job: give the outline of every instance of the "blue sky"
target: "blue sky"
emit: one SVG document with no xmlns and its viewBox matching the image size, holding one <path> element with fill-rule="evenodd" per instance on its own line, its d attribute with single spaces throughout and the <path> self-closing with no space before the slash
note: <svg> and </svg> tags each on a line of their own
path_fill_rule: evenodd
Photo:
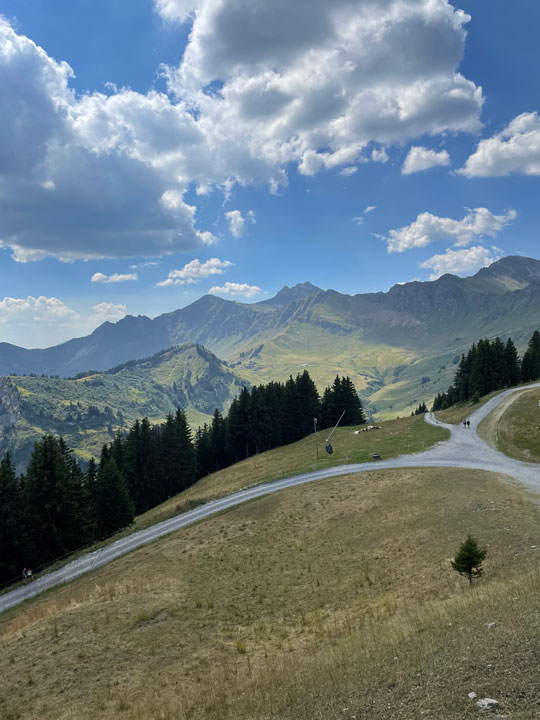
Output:
<svg viewBox="0 0 540 720">
<path fill-rule="evenodd" d="M 537 239 L 539 221 L 540 125 L 537 87 L 540 65 L 536 34 L 540 19 L 540 6 L 527 0 L 507 4 L 469 0 L 454 5 L 444 0 L 211 0 L 57 0 L 0 0 L 0 341 L 41 348 L 89 332 L 106 319 L 117 320 L 127 313 L 154 315 L 182 307 L 208 292 L 243 302 L 263 300 L 284 286 L 306 281 L 348 293 L 386 290 L 396 282 L 433 279 L 446 271 L 466 276 L 507 253 L 540 257 Z"/>
</svg>

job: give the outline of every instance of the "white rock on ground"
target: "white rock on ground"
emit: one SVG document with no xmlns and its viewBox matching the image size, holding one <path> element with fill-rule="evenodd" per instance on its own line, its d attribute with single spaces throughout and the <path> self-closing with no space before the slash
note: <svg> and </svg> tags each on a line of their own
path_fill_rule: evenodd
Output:
<svg viewBox="0 0 540 720">
<path fill-rule="evenodd" d="M 468 693 L 468 696 L 470 700 L 474 700 L 477 696 L 476 692 L 472 691 L 473 692 Z"/>
<path fill-rule="evenodd" d="M 495 709 L 499 704 L 497 700 L 489 698 L 484 698 L 479 700 L 476 704 L 479 709 L 484 710 L 488 710 Z"/>
</svg>

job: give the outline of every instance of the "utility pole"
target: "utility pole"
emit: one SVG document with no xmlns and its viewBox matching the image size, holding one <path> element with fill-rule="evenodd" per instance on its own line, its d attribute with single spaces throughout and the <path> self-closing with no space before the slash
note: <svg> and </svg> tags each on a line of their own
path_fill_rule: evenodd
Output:
<svg viewBox="0 0 540 720">
<path fill-rule="evenodd" d="M 317 422 L 318 422 L 316 417 L 313 418 L 314 426 L 314 434 L 315 440 L 316 454 L 316 458 L 318 461 L 319 457 L 318 452 L 317 431 Z"/>
</svg>

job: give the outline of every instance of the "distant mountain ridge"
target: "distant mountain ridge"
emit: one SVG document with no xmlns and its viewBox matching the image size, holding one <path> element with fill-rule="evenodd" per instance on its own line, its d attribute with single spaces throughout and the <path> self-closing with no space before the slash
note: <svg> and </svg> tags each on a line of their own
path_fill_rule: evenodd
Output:
<svg viewBox="0 0 540 720">
<path fill-rule="evenodd" d="M 222 361 L 207 349 L 193 342 L 159 352 L 148 358 L 131 361 L 108 372 L 91 374 L 75 379 L 29 376 L 0 377 L 0 456 L 9 448 L 15 458 L 19 469 L 23 468 L 35 441 L 44 433 L 61 434 L 82 459 L 88 460 L 91 455 L 98 456 L 103 443 L 109 442 L 118 430 L 126 431 L 137 418 L 148 416 L 152 421 L 160 421 L 179 407 L 185 409 L 188 419 L 193 426 L 203 424 L 217 407 L 226 411 L 231 401 L 246 383 Z"/>
<path fill-rule="evenodd" d="M 324 291 L 308 282 L 281 289 L 274 298 L 249 305 L 208 295 L 186 307 L 154 318 L 128 316 L 116 323 L 104 323 L 90 335 L 42 350 L 28 350 L 4 343 L 0 344 L 0 373 L 45 373 L 69 376 L 92 369 L 101 370 L 152 354 L 168 347 L 189 342 L 204 346 L 228 363 L 240 376 L 253 383 L 285 378 L 307 365 L 321 391 L 336 373 L 351 375 L 364 396 L 379 413 L 395 413 L 446 388 L 452 378 L 452 361 L 480 337 L 512 336 L 518 347 L 524 344 L 534 329 L 540 327 L 540 260 L 509 255 L 465 279 L 448 273 L 431 282 L 411 282 L 394 286 L 387 292 L 348 295 L 332 290 Z"/>
</svg>

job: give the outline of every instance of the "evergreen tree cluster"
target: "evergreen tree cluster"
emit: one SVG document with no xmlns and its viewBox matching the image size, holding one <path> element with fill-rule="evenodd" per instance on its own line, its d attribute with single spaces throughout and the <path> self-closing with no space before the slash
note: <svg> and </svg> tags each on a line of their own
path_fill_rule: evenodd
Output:
<svg viewBox="0 0 540 720">
<path fill-rule="evenodd" d="M 540 378 L 540 331 L 535 331 L 529 341 L 527 349 L 522 359 L 519 358 L 516 348 L 510 337 L 504 344 L 498 336 L 495 340 L 483 339 L 472 345 L 467 354 L 462 355 L 456 371 L 453 383 L 446 393 L 439 393 L 434 400 L 433 410 L 445 409 L 457 403 L 472 400 L 476 402 L 482 396 L 494 391 Z"/>
<path fill-rule="evenodd" d="M 233 402 L 225 418 L 216 408 L 211 424 L 198 429 L 194 438 L 182 409 L 168 416 L 164 423 L 151 425 L 148 418 L 136 421 L 126 434 L 118 433 L 112 442 L 102 447 L 99 464 L 92 459 L 84 473 L 62 438 L 47 435 L 35 444 L 26 473 L 17 478 L 9 452 L 0 463 L 0 584 L 18 577 L 23 566 L 36 568 L 131 524 L 136 514 L 141 514 L 190 486 L 199 478 L 257 453 L 299 440 L 313 431 L 315 417 L 320 429 L 333 426 L 345 409 L 344 424 L 358 424 L 365 421 L 361 403 L 350 378 L 336 378 L 320 400 L 315 384 L 306 370 L 283 384 L 275 382 L 243 390 Z"/>
<path fill-rule="evenodd" d="M 332 386 L 327 388 L 320 400 L 317 388 L 306 369 L 294 378 L 290 376 L 286 383 L 273 382 L 248 389 L 244 387 L 238 397 L 234 399 L 225 418 L 216 409 L 211 424 L 198 429 L 195 439 L 199 477 L 218 470 L 255 454 L 300 440 L 314 430 L 314 419 L 317 418 L 317 428 L 322 429 L 333 426 L 345 410 L 344 424 L 351 425 L 365 422 L 364 412 L 353 382 L 347 377 L 336 377 Z"/>
</svg>

